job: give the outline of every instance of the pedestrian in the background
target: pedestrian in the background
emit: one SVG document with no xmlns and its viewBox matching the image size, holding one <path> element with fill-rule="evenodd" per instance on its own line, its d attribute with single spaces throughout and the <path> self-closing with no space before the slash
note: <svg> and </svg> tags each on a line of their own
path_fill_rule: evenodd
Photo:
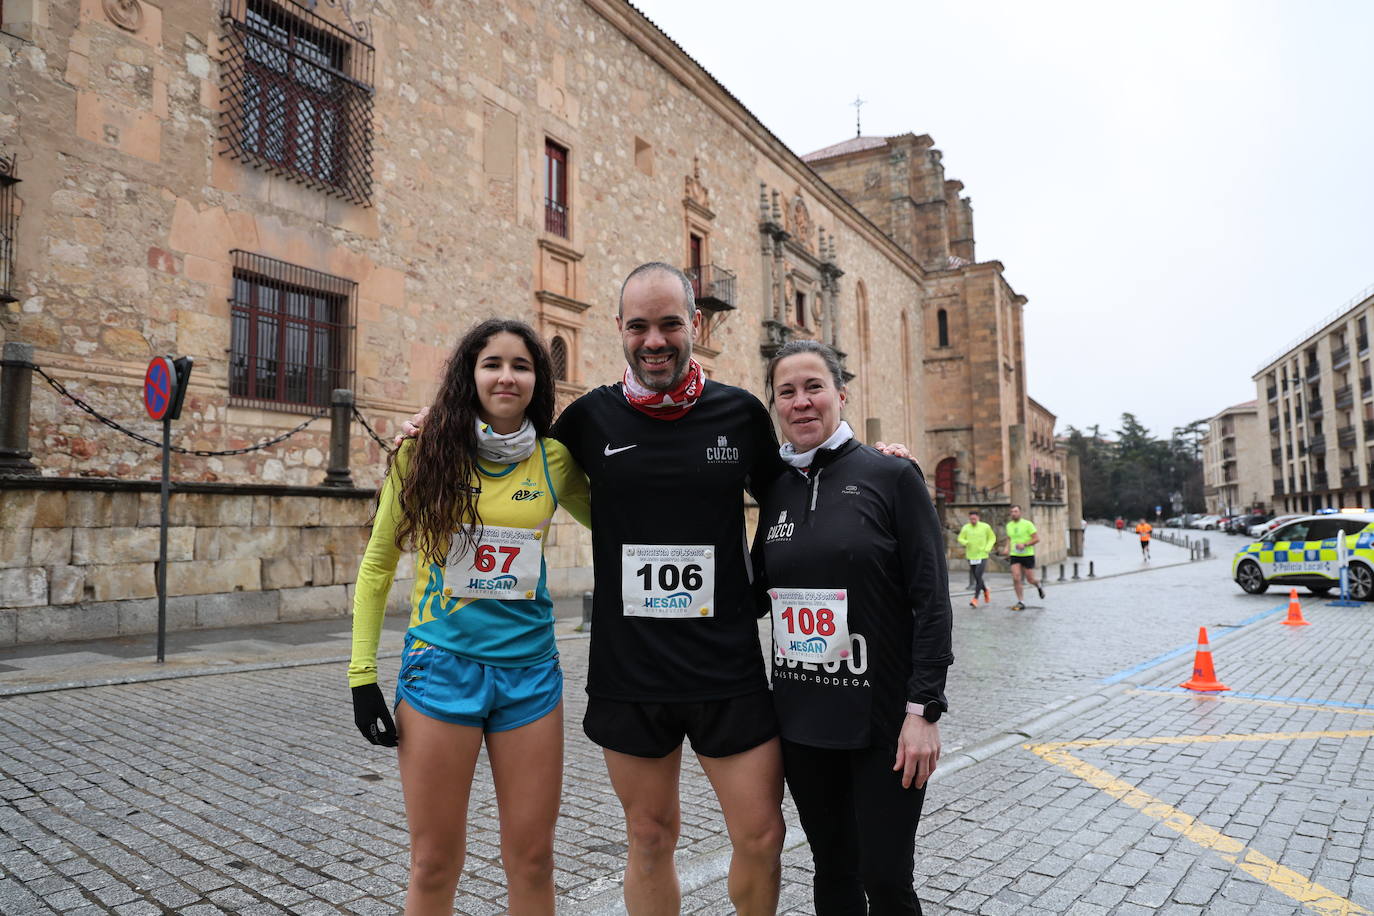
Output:
<svg viewBox="0 0 1374 916">
<path fill-rule="evenodd" d="M 585 525 L 589 516 L 588 482 L 566 448 L 549 437 L 555 403 L 553 366 L 544 342 L 525 323 L 491 318 L 466 333 L 450 358 L 423 435 L 401 445 L 387 472 L 371 534 L 356 580 L 352 656 L 348 671 L 356 725 L 370 743 L 396 748 L 411 845 L 407 914 L 450 913 L 465 857 L 468 804 L 479 752 L 485 743 L 499 807 L 501 859 L 506 873 L 509 913 L 554 913 L 553 844 L 560 799 L 563 756 L 562 674 L 559 665 L 543 549 L 555 510 L 561 504 Z M 378 684 L 377 651 L 387 601 L 403 546 L 416 549 L 416 577 L 397 690 L 395 721 Z"/>
<path fill-rule="evenodd" d="M 1008 542 L 1007 549 L 1017 601 L 1012 606 L 1012 610 L 1024 610 L 1022 578 L 1036 587 L 1040 598 L 1044 598 L 1045 592 L 1034 571 L 1035 563 L 1035 546 L 1040 541 L 1036 526 L 1030 520 L 1022 518 L 1022 511 L 1020 505 L 1012 505 L 1010 509 L 1011 519 L 1005 524 Z"/>
<path fill-rule="evenodd" d="M 1143 561 L 1147 562 L 1151 559 L 1150 554 L 1150 546 L 1152 527 L 1144 518 L 1141 518 L 1135 527 L 1135 531 L 1139 537 L 1142 553 Z"/>
<path fill-rule="evenodd" d="M 1115 525 L 1119 538 L 1123 536 L 1125 525 L 1125 520 L 1120 516 L 1118 516 L 1115 521 Z"/>
<path fill-rule="evenodd" d="M 987 559 L 996 544 L 996 536 L 991 526 L 981 520 L 980 514 L 976 509 L 968 513 L 969 520 L 958 533 L 958 541 L 965 549 L 970 572 L 972 596 L 969 607 L 977 607 L 979 595 L 983 596 L 984 604 L 990 603 L 990 592 L 986 586 L 984 580 Z"/>
</svg>

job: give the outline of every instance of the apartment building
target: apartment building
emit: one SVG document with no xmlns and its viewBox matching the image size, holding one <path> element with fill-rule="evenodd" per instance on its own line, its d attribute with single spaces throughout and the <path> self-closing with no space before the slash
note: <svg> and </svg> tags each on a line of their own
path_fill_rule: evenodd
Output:
<svg viewBox="0 0 1374 916">
<path fill-rule="evenodd" d="M 1374 286 L 1369 287 L 1279 355 L 1265 363 L 1254 377 L 1268 435 L 1274 507 L 1294 512 L 1307 512 L 1328 506 L 1367 506 L 1374 502 L 1374 385 L 1371 381 L 1369 333 L 1374 317 Z"/>
<path fill-rule="evenodd" d="M 1251 510 L 1261 511 L 1268 508 L 1272 497 L 1272 477 L 1264 430 L 1259 417 L 1258 401 L 1251 400 L 1224 409 L 1209 419 L 1207 436 L 1203 444 L 1204 494 L 1207 512 L 1226 515 Z"/>
</svg>

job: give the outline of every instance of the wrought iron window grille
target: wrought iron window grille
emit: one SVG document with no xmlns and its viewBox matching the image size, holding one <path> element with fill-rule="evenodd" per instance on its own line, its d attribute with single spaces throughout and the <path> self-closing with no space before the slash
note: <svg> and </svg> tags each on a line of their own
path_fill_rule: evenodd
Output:
<svg viewBox="0 0 1374 916">
<path fill-rule="evenodd" d="M 17 228 L 17 206 L 14 187 L 21 181 L 14 175 L 18 156 L 16 152 L 8 157 L 0 156 L 0 303 L 8 303 L 17 301 L 14 291 L 14 262 Z"/>
<path fill-rule="evenodd" d="M 231 299 L 231 339 L 229 377 L 230 404 L 306 412 L 329 405 L 333 388 L 353 388 L 354 319 L 358 290 L 356 282 L 235 248 L 231 253 L 234 266 Z"/>
<path fill-rule="evenodd" d="M 358 35 L 337 26 L 293 0 L 222 0 L 221 13 L 226 46 L 221 63 L 222 105 L 219 140 L 225 155 L 367 207 L 372 201 L 373 100 L 374 50 L 360 27 Z"/>
</svg>

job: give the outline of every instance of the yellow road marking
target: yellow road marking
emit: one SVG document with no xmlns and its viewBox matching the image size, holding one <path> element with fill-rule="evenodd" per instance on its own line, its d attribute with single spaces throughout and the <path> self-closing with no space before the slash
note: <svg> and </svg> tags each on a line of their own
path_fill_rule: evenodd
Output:
<svg viewBox="0 0 1374 916">
<path fill-rule="evenodd" d="M 1066 748 L 1098 746 L 1136 746 L 1149 744 L 1200 743 L 1216 741 L 1296 740 L 1302 738 L 1372 737 L 1374 730 L 1341 732 L 1305 732 L 1258 735 L 1189 736 L 1110 740 L 1106 739 L 1022 745 L 1027 749 L 1129 806 L 1154 819 L 1194 843 L 1214 853 L 1283 894 L 1323 916 L 1359 916 L 1370 911 L 1311 880 L 1167 803 L 1138 789 L 1126 781 L 1073 756 Z"/>
</svg>

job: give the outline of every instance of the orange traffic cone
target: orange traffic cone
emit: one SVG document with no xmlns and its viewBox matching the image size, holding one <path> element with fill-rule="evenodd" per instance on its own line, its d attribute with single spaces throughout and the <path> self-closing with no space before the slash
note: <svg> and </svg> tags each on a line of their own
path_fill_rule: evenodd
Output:
<svg viewBox="0 0 1374 916">
<path fill-rule="evenodd" d="M 1306 626 L 1311 625 L 1302 617 L 1301 606 L 1295 586 L 1290 591 L 1287 619 L 1283 621 L 1283 625 L 1290 626 Z"/>
<path fill-rule="evenodd" d="M 1189 680 L 1179 685 L 1184 688 L 1197 691 L 1226 691 L 1228 687 L 1216 680 L 1207 634 L 1205 627 L 1200 627 L 1193 674 Z"/>
</svg>

